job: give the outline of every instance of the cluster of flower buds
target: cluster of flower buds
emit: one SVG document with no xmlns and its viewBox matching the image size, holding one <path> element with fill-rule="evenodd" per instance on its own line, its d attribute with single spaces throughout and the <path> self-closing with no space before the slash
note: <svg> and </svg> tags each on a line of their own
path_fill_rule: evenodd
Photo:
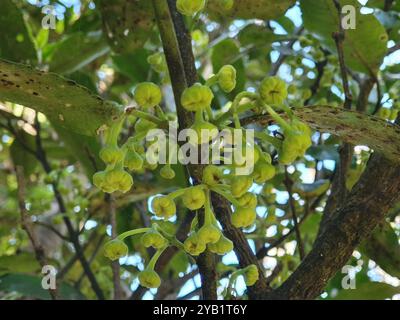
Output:
<svg viewBox="0 0 400 320">
<path fill-rule="evenodd" d="M 231 224 L 237 228 L 248 228 L 254 225 L 257 219 L 258 195 L 250 191 L 254 184 L 263 185 L 267 199 L 273 196 L 268 181 L 274 178 L 278 169 L 270 154 L 263 150 L 260 144 L 249 145 L 247 141 L 243 140 L 241 149 L 245 157 L 252 162 L 254 170 L 246 175 L 239 175 L 237 169 L 243 167 L 243 163 L 235 159 L 234 163 L 211 164 L 204 166 L 200 184 L 176 190 L 167 195 L 158 195 L 152 199 L 151 208 L 155 221 L 172 219 L 177 213 L 177 202 L 180 201 L 188 210 L 198 212 L 185 239 L 182 243 L 155 223 L 152 227 L 129 231 L 106 244 L 104 254 L 112 260 L 120 259 L 129 252 L 123 241 L 127 236 L 143 233 L 142 244 L 146 247 L 153 247 L 156 251 L 144 271 L 139 274 L 139 280 L 142 285 L 149 288 L 157 288 L 161 282 L 159 275 L 154 271 L 155 264 L 162 253 L 169 245 L 175 246 L 192 256 L 198 256 L 207 250 L 219 255 L 224 255 L 233 250 L 235 244 L 223 234 L 211 201 L 212 194 L 217 194 L 227 200 L 232 206 Z M 241 126 L 240 115 L 249 112 L 267 113 L 281 129 L 281 138 L 271 136 L 266 132 L 260 132 L 255 136 L 264 143 L 271 144 L 278 153 L 278 163 L 288 165 L 304 155 L 311 143 L 311 129 L 294 116 L 293 112 L 285 105 L 288 89 L 286 83 L 278 77 L 270 77 L 263 80 L 256 92 L 239 92 L 230 105 L 230 110 L 217 116 L 212 108 L 214 86 L 218 86 L 224 93 L 231 93 L 236 87 L 236 70 L 232 65 L 226 65 L 207 80 L 205 84 L 197 83 L 185 90 L 181 97 L 180 102 L 185 111 L 194 113 L 194 121 L 191 127 L 197 134 L 196 142 L 190 137 L 190 142 L 195 145 L 202 145 L 211 142 L 224 130 L 246 130 Z M 139 173 L 146 169 L 154 170 L 158 165 L 146 163 L 144 137 L 152 128 L 165 129 L 164 123 L 169 120 L 160 107 L 162 96 L 160 88 L 152 83 L 141 83 L 136 88 L 134 99 L 140 108 L 130 112 L 138 119 L 135 125 L 135 133 L 119 148 L 118 139 L 122 126 L 121 120 L 107 131 L 105 146 L 100 153 L 101 158 L 107 166 L 105 170 L 95 174 L 92 182 L 104 192 L 129 191 L 133 184 L 132 176 L 127 170 Z M 248 287 L 254 284 L 258 279 L 258 270 L 256 266 L 250 266 L 235 272 L 234 278 L 242 274 Z M 178 1 L 181 10 L 191 15 L 201 9 L 194 1 Z M 160 176 L 166 179 L 173 179 L 176 175 L 170 164 L 166 164 L 160 171 Z M 155 65 L 163 65 L 162 58 L 158 55 L 148 59 Z"/>
</svg>

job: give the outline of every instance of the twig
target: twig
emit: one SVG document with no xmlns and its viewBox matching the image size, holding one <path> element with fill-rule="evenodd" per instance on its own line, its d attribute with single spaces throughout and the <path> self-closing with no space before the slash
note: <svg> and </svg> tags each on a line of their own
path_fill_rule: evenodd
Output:
<svg viewBox="0 0 400 320">
<path fill-rule="evenodd" d="M 18 186 L 18 190 L 17 194 L 21 217 L 21 223 L 22 227 L 26 232 L 29 238 L 35 253 L 36 258 L 42 268 L 48 264 L 47 261 L 46 255 L 42 246 L 39 242 L 34 231 L 32 227 L 32 223 L 28 213 L 26 209 L 25 196 L 25 183 L 23 170 L 23 166 L 16 166 L 16 174 Z M 50 295 L 53 300 L 57 300 L 58 294 L 56 289 L 49 288 L 48 290 Z"/>
<path fill-rule="evenodd" d="M 344 105 L 345 109 L 351 109 L 352 101 L 352 95 L 349 87 L 348 76 L 344 58 L 343 43 L 345 39 L 345 32 L 343 28 L 342 19 L 341 6 L 338 0 L 332 0 L 334 3 L 339 15 L 339 32 L 334 32 L 333 37 L 335 41 L 338 53 L 342 80 L 345 97 L 345 101 Z"/>
<path fill-rule="evenodd" d="M 111 225 L 111 236 L 114 240 L 118 235 L 117 228 L 116 214 L 116 210 L 115 203 L 113 198 L 111 194 L 106 194 L 105 197 L 105 201 L 108 205 L 108 209 L 109 217 Z M 123 291 L 122 290 L 120 278 L 120 268 L 119 261 L 113 261 L 111 264 L 113 276 L 114 292 L 114 300 L 121 300 L 122 298 Z"/>
</svg>

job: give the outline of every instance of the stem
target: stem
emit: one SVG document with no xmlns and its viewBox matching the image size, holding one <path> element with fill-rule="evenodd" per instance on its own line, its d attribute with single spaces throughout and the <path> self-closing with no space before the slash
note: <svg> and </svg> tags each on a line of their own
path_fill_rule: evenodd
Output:
<svg viewBox="0 0 400 320">
<path fill-rule="evenodd" d="M 136 235 L 143 233 L 145 233 L 151 230 L 151 228 L 139 228 L 141 229 L 136 229 L 128 231 L 123 233 L 117 237 L 118 239 L 123 241 L 125 238 Z"/>
</svg>

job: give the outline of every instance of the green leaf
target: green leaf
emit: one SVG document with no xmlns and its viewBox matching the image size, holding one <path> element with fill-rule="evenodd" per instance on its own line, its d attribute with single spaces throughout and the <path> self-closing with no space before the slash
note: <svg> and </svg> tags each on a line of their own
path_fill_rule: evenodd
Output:
<svg viewBox="0 0 400 320">
<path fill-rule="evenodd" d="M 68 80 L 55 74 L 42 72 L 25 65 L 12 63 L 4 60 L 0 60 L 0 100 L 12 102 L 32 108 L 45 114 L 53 123 L 65 128 L 83 135 L 96 136 L 98 129 L 104 125 L 109 125 L 114 119 L 118 118 L 122 110 L 119 106 L 114 103 L 105 101 L 99 97 L 91 93 L 85 88 L 76 84 L 74 81 Z"/>
<path fill-rule="evenodd" d="M 287 10 L 291 6 L 295 4 L 295 0 L 282 0 L 278 1 L 274 0 L 235 0 L 232 9 L 227 12 L 222 10 L 218 5 L 219 0 L 208 0 L 208 10 L 213 14 L 219 14 L 227 17 L 245 19 L 259 19 L 268 20 L 275 19 L 283 15 Z"/>
<path fill-rule="evenodd" d="M 9 292 L 17 292 L 21 294 L 26 297 L 48 300 L 51 298 L 48 290 L 43 289 L 41 284 L 42 278 L 37 276 L 15 273 L 11 273 L 0 277 L 0 291 Z M 58 292 L 59 296 L 63 299 L 70 300 L 81 300 L 86 299 L 81 293 L 71 286 L 67 284 L 63 283 L 59 285 Z"/>
<path fill-rule="evenodd" d="M 391 298 L 396 294 L 400 293 L 400 288 L 397 288 L 385 283 L 373 282 L 359 284 L 354 290 L 341 290 L 338 295 L 333 300 L 381 300 Z"/>
<path fill-rule="evenodd" d="M 26 146 L 31 150 L 35 151 L 36 148 L 35 137 L 27 133 L 23 130 L 19 130 L 17 134 L 19 138 L 14 140 L 10 147 L 10 155 L 15 166 L 20 166 L 24 168 L 24 175 L 28 176 L 33 173 L 35 169 L 39 164 L 36 158 L 33 154 L 26 150 Z"/>
<path fill-rule="evenodd" d="M 398 237 L 396 233 L 388 222 L 386 222 L 376 228 L 369 239 L 365 240 L 360 247 L 360 251 L 371 259 L 375 261 L 382 269 L 391 275 L 396 277 L 400 277 L 400 247 Z"/>
<path fill-rule="evenodd" d="M 0 275 L 4 275 L 4 274 L 12 272 L 21 273 L 32 273 L 36 272 L 41 269 L 41 268 L 35 257 L 33 253 L 21 253 L 17 255 L 5 256 L 0 256 Z"/>
<path fill-rule="evenodd" d="M 87 65 L 93 61 L 109 52 L 109 47 L 103 38 L 101 32 L 91 33 L 87 34 L 81 32 L 70 35 L 61 41 L 55 44 L 51 54 L 50 61 L 50 71 L 63 74 L 68 74 L 78 70 Z M 78 50 L 79 54 L 75 54 Z"/>
<path fill-rule="evenodd" d="M 355 29 L 345 30 L 345 39 L 343 43 L 343 47 L 346 65 L 354 70 L 368 74 L 375 75 L 379 69 L 387 50 L 387 46 L 388 36 L 385 29 L 373 14 L 361 14 L 359 10 L 360 6 L 357 0 L 340 0 L 341 5 L 352 5 L 357 8 L 356 21 L 357 24 Z M 333 52 L 337 52 L 335 43 L 332 36 L 334 32 L 339 32 L 339 15 L 332 0 L 322 0 L 318 1 L 310 0 L 302 0 L 300 2 L 303 15 L 304 24 L 307 29 L 312 32 Z"/>
<path fill-rule="evenodd" d="M 145 49 L 139 49 L 133 53 L 118 55 L 114 55 L 112 58 L 116 71 L 126 76 L 134 82 L 137 83 L 146 81 L 149 72 L 150 66 L 147 61 L 147 58 L 149 54 L 149 51 Z"/>
<path fill-rule="evenodd" d="M 322 194 L 323 194 L 329 189 L 330 185 L 330 181 L 325 179 L 321 179 L 313 183 L 308 184 L 302 183 L 295 183 L 293 187 L 293 191 L 297 193 L 301 196 L 307 198 L 317 197 Z"/>
<path fill-rule="evenodd" d="M 115 52 L 120 53 L 130 53 L 138 49 L 143 47 L 146 42 L 151 36 L 152 30 L 155 24 L 155 20 L 152 1 L 144 0 L 127 1 L 125 0 L 98 0 L 96 3 L 100 10 L 102 16 L 104 33 L 107 38 L 110 45 Z"/>
<path fill-rule="evenodd" d="M 7 59 L 19 62 L 34 62 L 37 58 L 36 50 L 29 30 L 25 22 L 21 11 L 12 0 L 1 0 L 0 23 L 0 58 Z"/>
</svg>

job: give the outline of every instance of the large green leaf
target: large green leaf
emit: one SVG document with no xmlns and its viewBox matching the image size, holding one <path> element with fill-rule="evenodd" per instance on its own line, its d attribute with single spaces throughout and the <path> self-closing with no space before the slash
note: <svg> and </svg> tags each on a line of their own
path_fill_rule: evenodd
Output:
<svg viewBox="0 0 400 320">
<path fill-rule="evenodd" d="M 45 114 L 52 122 L 72 131 L 85 135 L 95 136 L 99 128 L 105 124 L 109 124 L 118 117 L 121 111 L 120 107 L 114 103 L 105 101 L 99 97 L 91 93 L 85 88 L 76 84 L 74 81 L 68 80 L 55 74 L 42 72 L 25 65 L 12 63 L 4 60 L 0 60 L 0 100 L 12 102 L 32 108 Z"/>
<path fill-rule="evenodd" d="M 96 3 L 100 10 L 102 16 L 104 33 L 107 38 L 110 45 L 115 52 L 122 53 L 130 53 L 135 50 L 143 47 L 146 41 L 150 38 L 152 29 L 155 25 L 154 10 L 153 12 L 152 1 L 146 0 L 97 0 Z"/>
<path fill-rule="evenodd" d="M 36 52 L 31 35 L 24 20 L 22 13 L 20 10 L 12 0 L 1 0 L 0 21 L 0 58 L 21 62 L 34 62 L 37 58 Z"/>
<path fill-rule="evenodd" d="M 400 288 L 397 288 L 385 283 L 371 282 L 363 283 L 359 285 L 353 290 L 341 290 L 338 295 L 333 299 L 337 300 L 381 300 L 391 298 L 396 294 L 400 293 Z"/>
<path fill-rule="evenodd" d="M 357 0 L 340 0 L 341 5 L 351 5 L 357 8 L 356 22 L 357 24 L 355 29 L 351 29 L 345 30 L 345 38 L 343 44 L 346 65 L 353 69 L 353 70 L 369 74 L 376 74 L 382 62 L 387 50 L 387 46 L 388 36 L 384 28 L 374 15 L 370 14 L 361 14 L 359 10 L 360 6 Z M 332 36 L 334 32 L 339 32 L 339 15 L 332 0 L 322 0 L 318 1 L 312 0 L 300 0 L 303 17 L 305 27 L 319 37 L 319 38 L 332 52 L 336 52 L 336 46 Z"/>
<path fill-rule="evenodd" d="M 16 292 L 21 294 L 26 297 L 48 300 L 51 298 L 48 290 L 43 289 L 41 283 L 42 279 L 41 277 L 23 274 L 14 273 L 10 273 L 0 277 L 0 291 L 9 292 Z M 81 293 L 71 286 L 67 284 L 63 283 L 59 284 L 58 293 L 60 298 L 68 300 L 81 300 L 85 298 Z"/>
<path fill-rule="evenodd" d="M 51 52 L 50 63 L 50 70 L 57 73 L 68 74 L 78 70 L 98 58 L 110 51 L 108 44 L 102 37 L 101 32 L 87 34 L 79 32 L 70 35 L 58 43 L 54 44 L 54 47 Z M 75 53 L 79 52 L 79 54 Z"/>
<path fill-rule="evenodd" d="M 12 272 L 21 273 L 33 273 L 38 272 L 41 268 L 35 257 L 33 253 L 21 253 L 17 255 L 5 256 L 0 256 L 0 275 L 4 275 L 4 274 Z"/>
<path fill-rule="evenodd" d="M 289 7 L 295 3 L 295 0 L 282 0 L 278 1 L 274 0 L 235 0 L 232 9 L 225 11 L 220 5 L 220 0 L 208 0 L 208 7 L 209 11 L 213 14 L 218 14 L 222 15 L 226 17 L 246 19 L 263 19 L 267 20 L 274 19 L 278 18 L 284 14 Z"/>
<path fill-rule="evenodd" d="M 400 277 L 400 247 L 398 237 L 397 235 L 389 223 L 386 222 L 376 228 L 370 238 L 363 243 L 360 247 L 360 251 L 376 262 L 380 267 L 388 273 L 393 276 Z"/>
</svg>

